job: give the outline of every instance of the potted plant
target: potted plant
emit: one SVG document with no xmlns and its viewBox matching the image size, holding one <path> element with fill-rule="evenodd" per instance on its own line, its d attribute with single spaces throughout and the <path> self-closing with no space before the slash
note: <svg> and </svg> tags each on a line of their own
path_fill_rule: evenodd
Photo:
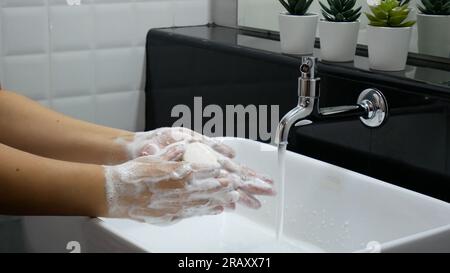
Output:
<svg viewBox="0 0 450 273">
<path fill-rule="evenodd" d="M 355 8 L 356 0 L 327 0 L 328 6 L 319 1 L 324 19 L 319 22 L 319 26 L 321 46 L 321 54 L 323 60 L 337 62 L 350 62 L 354 60 L 360 24 L 358 20 L 361 14 L 361 6 Z"/>
<path fill-rule="evenodd" d="M 281 47 L 283 53 L 298 54 L 304 55 L 313 53 L 313 50 L 315 41 L 318 18 L 318 14 L 312 13 L 307 13 L 313 1 L 314 0 L 278 0 L 283 5 L 287 12 L 279 14 L 280 35 Z"/>
<path fill-rule="evenodd" d="M 411 36 L 411 29 L 416 21 L 406 21 L 411 9 L 408 7 L 410 0 L 396 1 L 398 0 L 367 0 L 371 13 L 365 13 L 369 20 L 369 24 L 367 30 L 368 42 L 369 64 L 371 69 L 389 71 L 400 71 L 405 69 L 409 48 Z"/>
<path fill-rule="evenodd" d="M 417 15 L 418 41 L 418 47 L 419 53 L 445 57 L 450 57 L 450 0 L 421 0 L 421 5 L 418 4 L 419 13 Z"/>
</svg>

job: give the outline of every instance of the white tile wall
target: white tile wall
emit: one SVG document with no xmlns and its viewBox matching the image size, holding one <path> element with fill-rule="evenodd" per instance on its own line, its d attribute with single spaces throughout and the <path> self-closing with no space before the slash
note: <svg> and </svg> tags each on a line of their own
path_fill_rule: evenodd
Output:
<svg viewBox="0 0 450 273">
<path fill-rule="evenodd" d="M 210 20 L 210 0 L 0 0 L 0 78 L 3 88 L 16 91 L 32 98 L 44 105 L 77 118 L 102 124 L 130 130 L 142 130 L 144 117 L 144 98 L 143 93 L 145 80 L 144 71 L 146 33 L 151 28 L 162 27 L 207 24 Z"/>
<path fill-rule="evenodd" d="M 237 16 L 238 4 L 238 0 L 215 0 L 211 0 L 211 15 L 212 21 L 219 25 L 234 27 L 238 26 L 237 25 Z"/>
</svg>

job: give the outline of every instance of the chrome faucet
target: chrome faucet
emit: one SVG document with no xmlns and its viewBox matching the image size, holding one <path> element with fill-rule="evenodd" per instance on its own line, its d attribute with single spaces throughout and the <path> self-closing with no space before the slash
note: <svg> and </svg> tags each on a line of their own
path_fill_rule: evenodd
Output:
<svg viewBox="0 0 450 273">
<path fill-rule="evenodd" d="M 298 105 L 284 116 L 281 120 L 278 126 L 275 138 L 275 144 L 288 144 L 288 135 L 290 130 L 293 125 L 298 126 L 303 126 L 323 120 L 327 120 L 333 117 L 359 117 L 363 124 L 369 127 L 379 127 L 386 121 L 388 114 L 388 104 L 383 94 L 378 89 L 367 89 L 361 92 L 356 105 L 343 106 L 339 106 L 324 108 L 319 108 L 320 86 L 320 78 L 316 78 L 317 64 L 317 59 L 314 57 L 303 57 L 300 68 L 301 76 L 298 81 Z"/>
</svg>

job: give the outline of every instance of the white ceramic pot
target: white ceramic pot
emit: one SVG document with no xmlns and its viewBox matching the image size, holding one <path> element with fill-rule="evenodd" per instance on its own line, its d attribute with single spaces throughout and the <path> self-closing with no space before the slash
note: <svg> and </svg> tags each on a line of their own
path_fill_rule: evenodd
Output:
<svg viewBox="0 0 450 273">
<path fill-rule="evenodd" d="M 401 71 L 405 69 L 409 48 L 411 36 L 411 27 L 402 27 L 398 28 L 390 27 L 375 27 L 369 25 L 367 29 L 368 41 L 369 64 L 371 69 L 386 71 Z"/>
<path fill-rule="evenodd" d="M 323 60 L 335 62 L 350 62 L 354 60 L 360 24 L 359 21 L 353 22 L 332 22 L 321 20 L 319 23 L 320 40 L 321 48 L 321 56 Z"/>
<path fill-rule="evenodd" d="M 281 13 L 279 16 L 280 36 L 281 44 L 281 49 L 283 53 L 295 54 L 299 54 L 303 55 L 312 54 L 313 52 L 316 34 L 317 24 L 319 16 L 313 13 L 301 16 L 286 14 L 288 13 Z"/>
<path fill-rule="evenodd" d="M 449 58 L 450 56 L 450 15 L 429 15 L 418 13 L 417 16 L 418 42 L 418 47 L 419 53 Z"/>
</svg>

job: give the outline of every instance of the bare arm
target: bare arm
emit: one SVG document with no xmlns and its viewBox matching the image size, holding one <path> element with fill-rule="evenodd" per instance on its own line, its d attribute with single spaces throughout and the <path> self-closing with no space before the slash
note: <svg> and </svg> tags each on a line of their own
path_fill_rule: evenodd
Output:
<svg viewBox="0 0 450 273">
<path fill-rule="evenodd" d="M 68 161 L 101 164 L 117 164 L 125 161 L 129 159 L 124 147 L 115 140 L 119 137 L 124 138 L 133 138 L 134 134 L 130 132 L 97 125 L 77 120 L 50 110 L 23 96 L 10 92 L 2 90 L 0 94 L 0 142 L 12 147 L 38 155 L 45 157 Z"/>
<path fill-rule="evenodd" d="M 21 215 L 60 215 L 103 216 L 107 214 L 107 209 L 104 186 L 105 182 L 103 167 L 98 165 L 65 162 L 41 157 L 17 150 L 13 148 L 0 144 L 0 191 L 0 214 Z"/>
</svg>

